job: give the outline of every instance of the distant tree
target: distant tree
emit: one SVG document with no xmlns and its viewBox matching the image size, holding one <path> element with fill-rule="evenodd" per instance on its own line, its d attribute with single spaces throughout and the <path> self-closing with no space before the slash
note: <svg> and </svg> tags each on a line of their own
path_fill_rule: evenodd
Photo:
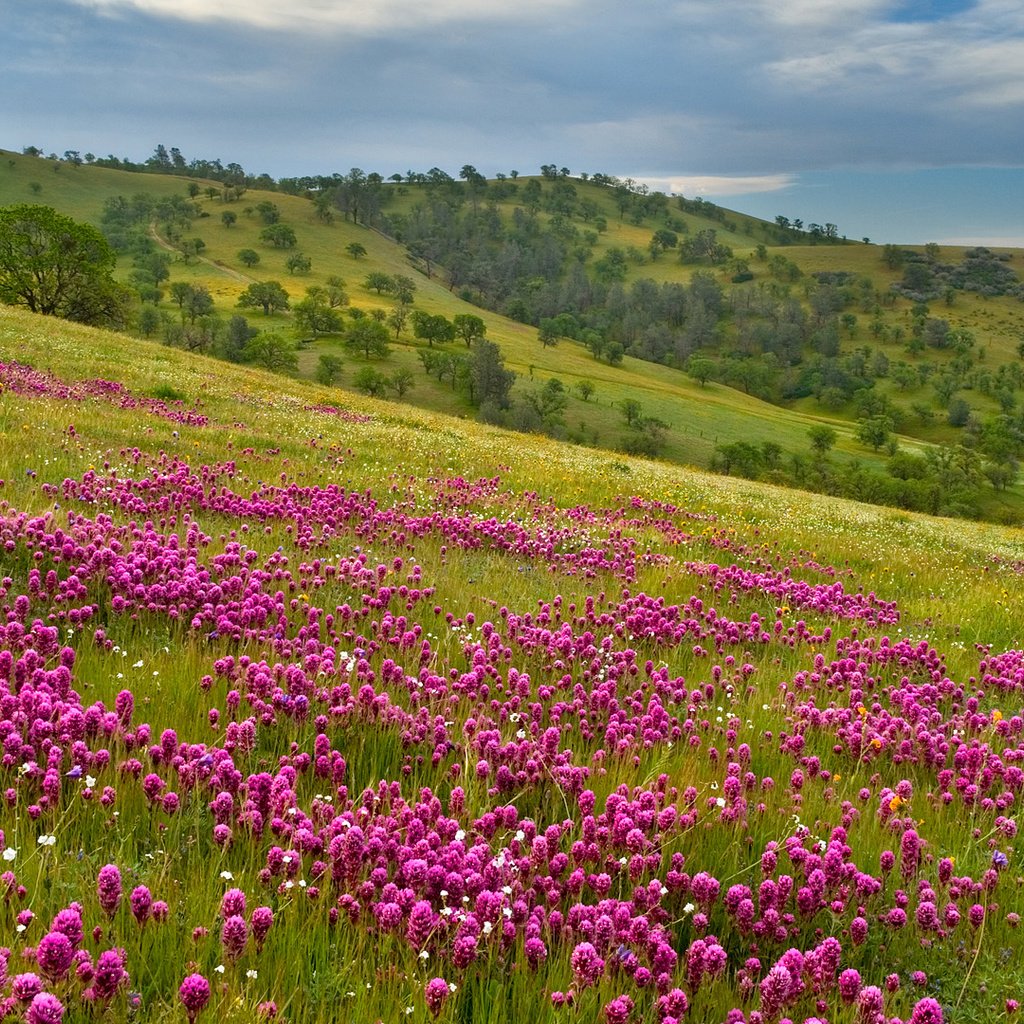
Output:
<svg viewBox="0 0 1024 1024">
<path fill-rule="evenodd" d="M 358 242 L 352 242 L 345 247 L 345 251 L 349 253 L 352 257 L 352 258 L 357 260 L 366 256 L 367 252 L 365 246 Z"/>
<path fill-rule="evenodd" d="M 393 285 L 392 292 L 399 303 L 412 304 L 416 288 L 416 284 L 412 279 L 404 275 L 395 275 L 393 278 Z"/>
<path fill-rule="evenodd" d="M 387 315 L 386 324 L 394 330 L 396 341 L 405 326 L 410 314 L 410 308 L 407 304 L 401 303 L 393 308 Z"/>
<path fill-rule="evenodd" d="M 541 343 L 543 347 L 552 347 L 556 345 L 560 336 L 557 323 L 554 318 L 541 318 L 538 327 L 538 339 Z"/>
<path fill-rule="evenodd" d="M 308 295 L 292 307 L 297 331 L 306 336 L 315 338 L 321 335 L 340 333 L 343 328 L 342 314 L 328 305 L 325 297 L 314 295 Z"/>
<path fill-rule="evenodd" d="M 482 337 L 472 348 L 468 380 L 470 391 L 470 400 L 477 406 L 485 404 L 501 409 L 508 408 L 511 389 L 515 379 L 515 373 L 506 368 L 499 345 Z"/>
<path fill-rule="evenodd" d="M 221 344 L 220 355 L 228 361 L 237 363 L 245 360 L 245 350 L 250 340 L 259 332 L 250 325 L 246 317 L 236 313 L 229 320 Z"/>
<path fill-rule="evenodd" d="M 300 252 L 296 252 L 288 256 L 285 264 L 286 268 L 290 274 L 297 275 L 302 275 L 310 272 L 312 263 L 311 258 Z"/>
<path fill-rule="evenodd" d="M 241 308 L 250 308 L 261 307 L 267 316 L 279 310 L 285 310 L 289 308 L 289 299 L 288 295 L 279 282 L 273 281 L 255 282 L 249 285 L 239 298 L 237 304 Z"/>
<path fill-rule="evenodd" d="M 452 341 L 455 336 L 454 324 L 441 314 L 429 314 L 422 310 L 413 310 L 410 316 L 415 337 L 426 340 L 431 347 L 435 342 L 442 343 Z"/>
<path fill-rule="evenodd" d="M 639 420 L 643 411 L 640 402 L 635 399 L 629 398 L 621 400 L 618 404 L 626 422 L 627 426 L 631 426 Z"/>
<path fill-rule="evenodd" d="M 276 204 L 268 200 L 264 200 L 257 204 L 255 208 L 263 224 L 268 226 L 277 224 L 280 219 L 280 211 Z"/>
<path fill-rule="evenodd" d="M 260 332 L 248 341 L 244 352 L 246 361 L 275 372 L 283 372 L 297 369 L 297 357 L 294 344 L 279 334 L 272 332 Z"/>
<path fill-rule="evenodd" d="M 0 208 L 0 302 L 24 306 L 35 312 L 94 325 L 118 326 L 126 322 L 128 290 L 114 282 L 112 275 L 117 256 L 103 235 L 92 226 L 79 223 L 46 206 L 16 205 Z"/>
<path fill-rule="evenodd" d="M 221 217 L 222 222 L 225 228 L 231 228 L 237 221 L 237 214 L 233 211 L 227 210 L 222 212 Z"/>
<path fill-rule="evenodd" d="M 575 389 L 580 398 L 585 402 L 589 402 L 590 398 L 594 395 L 596 389 L 594 383 L 588 379 L 584 378 L 576 383 Z"/>
<path fill-rule="evenodd" d="M 891 437 L 894 422 L 887 416 L 875 416 L 863 420 L 858 424 L 856 436 L 861 442 L 877 451 L 887 444 Z"/>
<path fill-rule="evenodd" d="M 364 285 L 367 289 L 376 291 L 378 295 L 392 291 L 394 287 L 394 281 L 392 277 L 384 272 L 375 271 L 368 274 L 364 281 Z"/>
<path fill-rule="evenodd" d="M 387 380 L 387 387 L 395 393 L 397 397 L 402 398 L 415 384 L 415 380 L 413 374 L 407 369 L 402 368 L 393 372 Z"/>
<path fill-rule="evenodd" d="M 389 379 L 383 374 L 369 366 L 364 366 L 357 372 L 352 384 L 359 390 L 372 397 L 384 397 Z"/>
<path fill-rule="evenodd" d="M 260 240 L 276 248 L 292 248 L 298 243 L 294 230 L 289 226 L 284 224 L 272 224 L 261 231 Z"/>
<path fill-rule="evenodd" d="M 204 240 L 197 237 L 183 241 L 180 245 L 180 251 L 184 262 L 187 266 L 194 259 L 199 257 L 206 247 Z"/>
<path fill-rule="evenodd" d="M 963 427 L 968 423 L 971 413 L 971 407 L 968 402 L 961 398 L 955 398 L 950 401 L 947 411 L 947 420 L 950 425 L 956 427 Z"/>
<path fill-rule="evenodd" d="M 318 364 L 315 373 L 316 380 L 326 386 L 333 386 L 341 378 L 343 367 L 343 361 L 339 356 L 329 353 L 324 353 L 319 356 Z"/>
<path fill-rule="evenodd" d="M 328 303 L 332 308 L 336 308 L 348 305 L 350 300 L 348 295 L 345 290 L 345 283 L 343 279 L 336 275 L 332 275 L 326 278 L 326 287 Z"/>
<path fill-rule="evenodd" d="M 562 381 L 555 376 L 545 381 L 541 387 L 529 393 L 526 397 L 527 402 L 535 409 L 540 418 L 545 429 L 549 431 L 559 426 L 562 422 L 562 415 L 568 403 L 568 394 Z"/>
<path fill-rule="evenodd" d="M 151 337 L 159 327 L 161 321 L 160 314 L 154 306 L 148 304 L 144 304 L 139 311 L 138 318 L 138 325 L 139 333 L 145 338 Z"/>
<path fill-rule="evenodd" d="M 251 268 L 259 264 L 261 260 L 260 254 L 256 251 L 250 248 L 243 248 L 237 252 L 237 257 L 246 267 Z"/>
<path fill-rule="evenodd" d="M 486 325 L 483 319 L 477 315 L 460 313 L 455 315 L 453 319 L 453 327 L 455 335 L 463 341 L 468 349 L 473 343 L 483 338 L 486 334 Z"/>
<path fill-rule="evenodd" d="M 717 369 L 717 365 L 713 359 L 705 356 L 693 355 L 688 360 L 686 366 L 686 372 L 692 378 L 698 381 L 702 387 L 706 385 L 707 381 L 711 379 Z"/>
<path fill-rule="evenodd" d="M 206 316 L 212 312 L 214 307 L 213 297 L 207 288 L 201 285 L 190 285 L 188 294 L 182 309 L 183 316 L 187 316 L 189 322 L 194 324 L 200 317 Z"/>
<path fill-rule="evenodd" d="M 369 317 L 361 317 L 348 330 L 345 340 L 346 348 L 354 352 L 361 352 L 366 358 L 386 356 L 389 352 L 388 335 L 387 328 L 376 320 Z"/>
<path fill-rule="evenodd" d="M 833 448 L 838 438 L 836 431 L 827 425 L 820 424 L 809 427 L 808 434 L 812 450 L 819 455 L 824 456 Z"/>
</svg>

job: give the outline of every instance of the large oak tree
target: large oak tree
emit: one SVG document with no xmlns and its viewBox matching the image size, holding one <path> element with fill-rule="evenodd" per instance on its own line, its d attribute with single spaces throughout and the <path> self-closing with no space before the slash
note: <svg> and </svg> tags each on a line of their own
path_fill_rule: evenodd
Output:
<svg viewBox="0 0 1024 1024">
<path fill-rule="evenodd" d="M 22 305 L 35 312 L 93 325 L 119 326 L 125 321 L 127 306 L 126 291 L 113 280 L 112 271 L 116 262 L 116 254 L 99 231 L 90 225 L 79 223 L 47 206 L 22 204 L 0 208 L 0 301 L 13 305 Z"/>
</svg>

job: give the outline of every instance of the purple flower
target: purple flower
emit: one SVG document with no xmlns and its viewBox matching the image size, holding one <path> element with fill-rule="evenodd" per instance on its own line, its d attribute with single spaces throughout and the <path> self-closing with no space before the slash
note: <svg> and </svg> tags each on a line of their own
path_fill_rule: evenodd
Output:
<svg viewBox="0 0 1024 1024">
<path fill-rule="evenodd" d="M 251 916 L 251 925 L 253 936 L 257 946 L 257 950 L 261 949 L 274 920 L 273 910 L 265 905 L 254 909 Z"/>
<path fill-rule="evenodd" d="M 100 869 L 97 880 L 97 893 L 100 905 L 106 914 L 112 917 L 118 909 L 122 896 L 122 882 L 120 872 L 116 865 L 109 864 Z"/>
<path fill-rule="evenodd" d="M 184 979 L 179 989 L 179 995 L 190 1022 L 194 1021 L 209 1001 L 211 991 L 209 982 L 202 974 L 194 973 Z"/>
<path fill-rule="evenodd" d="M 246 911 L 246 896 L 243 890 L 236 888 L 232 888 L 227 890 L 222 898 L 220 912 L 221 917 L 225 919 L 231 916 L 238 915 L 244 915 Z"/>
<path fill-rule="evenodd" d="M 604 1010 L 607 1024 L 626 1024 L 634 1005 L 629 996 L 625 995 L 621 995 L 604 1006 Z"/>
<path fill-rule="evenodd" d="M 605 962 L 598 954 L 594 946 L 589 942 L 582 942 L 574 948 L 570 958 L 570 966 L 579 985 L 585 987 L 595 984 L 604 972 Z"/>
<path fill-rule="evenodd" d="M 11 994 L 17 1000 L 24 1003 L 30 1003 L 36 995 L 42 992 L 43 988 L 42 980 L 34 973 L 29 972 L 13 976 L 11 987 Z"/>
<path fill-rule="evenodd" d="M 934 999 L 929 997 L 921 1000 L 916 1004 L 909 1019 L 908 1024 L 943 1024 L 944 1018 L 941 1005 Z"/>
<path fill-rule="evenodd" d="M 146 886 L 140 885 L 133 889 L 129 897 L 129 902 L 133 916 L 140 925 L 144 925 L 151 913 L 153 900 L 150 891 Z"/>
<path fill-rule="evenodd" d="M 425 1002 L 432 1015 L 436 1017 L 440 1012 L 449 995 L 449 985 L 443 978 L 435 977 L 426 984 L 424 991 Z"/>
<path fill-rule="evenodd" d="M 50 930 L 64 933 L 75 947 L 82 942 L 84 935 L 84 927 L 78 903 L 58 912 L 55 916 Z"/>
<path fill-rule="evenodd" d="M 221 941 L 226 957 L 231 960 L 238 959 L 243 953 L 248 940 L 248 927 L 244 918 L 239 915 L 232 915 L 224 921 L 221 931 Z"/>
<path fill-rule="evenodd" d="M 28 1024 L 59 1024 L 63 1020 L 64 1006 L 57 997 L 49 993 L 40 993 L 34 996 L 24 1016 Z"/>
<path fill-rule="evenodd" d="M 854 969 L 847 969 L 840 974 L 838 984 L 840 996 L 844 1003 L 851 1004 L 856 1000 L 860 992 L 862 983 L 860 975 L 858 971 Z"/>
<path fill-rule="evenodd" d="M 101 1000 L 109 1000 L 117 993 L 118 989 L 126 985 L 129 981 L 129 976 L 124 967 L 124 950 L 112 949 L 102 952 L 96 961 L 93 985 L 97 998 Z"/>
<path fill-rule="evenodd" d="M 36 951 L 36 960 L 45 978 L 51 982 L 60 981 L 66 976 L 71 966 L 75 951 L 70 939 L 61 931 L 50 931 L 39 941 Z"/>
</svg>

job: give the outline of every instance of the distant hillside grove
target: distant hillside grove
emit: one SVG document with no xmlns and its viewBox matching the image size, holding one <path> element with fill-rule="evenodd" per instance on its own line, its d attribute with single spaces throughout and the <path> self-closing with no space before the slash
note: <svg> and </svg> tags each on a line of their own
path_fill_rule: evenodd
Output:
<svg viewBox="0 0 1024 1024">
<path fill-rule="evenodd" d="M 62 161 L 189 178 L 182 195 L 112 197 L 101 214 L 102 237 L 132 264 L 128 287 L 103 283 L 104 309 L 57 315 L 135 329 L 178 346 L 287 371 L 296 367 L 295 343 L 251 326 L 244 316 L 220 317 L 203 285 L 171 280 L 172 254 L 157 246 L 153 230 L 188 264 L 206 247 L 194 233 L 196 218 L 211 216 L 199 199 L 217 200 L 225 228 L 244 215 L 260 225 L 259 245 L 283 252 L 288 274 L 308 274 L 311 264 L 272 198 L 246 203 L 249 189 L 305 197 L 315 220 L 328 225 L 337 218 L 374 229 L 401 246 L 411 268 L 468 302 L 535 328 L 538 345 L 576 344 L 605 366 L 619 366 L 626 355 L 682 370 L 702 386 L 714 380 L 776 405 L 812 399 L 827 413 L 851 415 L 864 448 L 890 454 L 886 476 L 858 467 L 841 471 L 827 460 L 837 436 L 827 427 L 813 430 L 808 453 L 784 452 L 772 441 L 721 443 L 711 463 L 715 469 L 932 512 L 977 515 L 982 482 L 1002 491 L 1014 486 L 1024 454 L 1024 334 L 1015 360 L 989 366 L 974 334 L 929 305 L 953 306 L 959 294 L 1024 299 L 1024 287 L 1007 253 L 968 247 L 955 262 L 935 244 L 919 250 L 890 245 L 876 249 L 878 266 L 899 277 L 883 287 L 868 273 L 840 270 L 805 271 L 778 246 L 852 246 L 834 224 L 811 224 L 779 215 L 772 224 L 737 215 L 702 199 L 665 195 L 632 180 L 544 164 L 538 177 L 500 173 L 490 182 L 469 163 L 454 177 L 438 168 L 383 177 L 354 168 L 347 173 L 279 179 L 248 174 L 238 163 L 185 159 L 178 149 L 161 146 L 144 162 L 66 151 Z M 348 350 L 366 362 L 351 383 L 370 394 L 404 396 L 413 384 L 407 368 L 387 374 L 371 365 L 407 327 L 423 345 L 422 372 L 464 394 L 481 417 L 503 425 L 564 436 L 568 391 L 556 377 L 516 398 L 498 347 L 485 338 L 484 320 L 467 313 L 450 319 L 414 308 L 414 278 L 370 270 L 363 286 L 394 302 L 392 311 L 352 309 L 341 277 L 330 276 L 293 303 L 278 281 L 258 281 L 245 288 L 237 307 L 267 314 L 289 310 L 301 341 L 339 334 Z M 631 451 L 659 455 L 669 426 L 628 399 L 621 403 Z M 918 454 L 899 450 L 897 432 L 956 428 L 957 442 Z M 316 374 L 327 385 L 339 380 L 340 360 L 325 353 Z M 259 251 L 244 247 L 236 257 L 251 273 L 262 262 Z M 977 392 L 994 411 L 984 416 L 963 394 Z M 664 280 L 668 262 L 686 266 L 681 280 Z M 898 323 L 890 313 L 900 300 L 910 308 Z M 366 249 L 356 241 L 346 251 L 357 261 Z M 452 341 L 465 342 L 465 352 L 443 350 Z M 168 295 L 176 312 L 158 308 Z M 586 403 L 586 381 L 575 392 Z M 33 146 L 24 155 L 44 156 Z"/>
</svg>

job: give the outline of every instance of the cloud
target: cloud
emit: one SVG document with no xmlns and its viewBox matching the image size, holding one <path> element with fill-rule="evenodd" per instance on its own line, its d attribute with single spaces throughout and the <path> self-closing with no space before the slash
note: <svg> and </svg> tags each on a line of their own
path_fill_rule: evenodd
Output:
<svg viewBox="0 0 1024 1024">
<path fill-rule="evenodd" d="M 682 175 L 665 177 L 638 175 L 637 180 L 655 190 L 664 192 L 703 197 L 716 196 L 720 197 L 779 191 L 790 187 L 796 183 L 796 176 L 788 174 L 772 174 L 753 176 L 703 175 Z"/>
<path fill-rule="evenodd" d="M 371 35 L 398 29 L 403 30 L 450 23 L 487 22 L 525 19 L 562 13 L 577 4 L 580 0 L 518 0 L 516 4 L 481 3 L 468 0 L 298 0 L 284 4 L 277 0 L 95 0 L 73 0 L 80 5 L 104 13 L 129 11 L 192 22 L 227 22 L 268 30 L 289 30 L 304 33 L 343 32 Z"/>
</svg>

